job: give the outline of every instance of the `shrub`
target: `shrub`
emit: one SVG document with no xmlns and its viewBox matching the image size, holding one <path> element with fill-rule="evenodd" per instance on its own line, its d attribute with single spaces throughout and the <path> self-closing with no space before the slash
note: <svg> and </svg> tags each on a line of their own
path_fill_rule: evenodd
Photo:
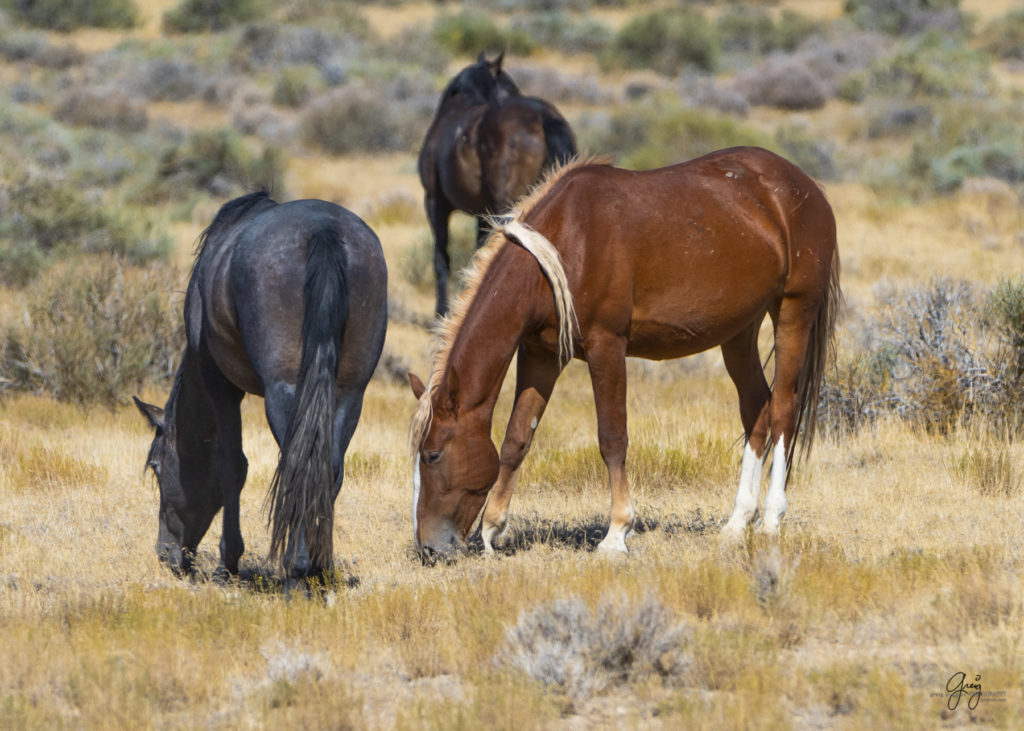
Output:
<svg viewBox="0 0 1024 731">
<path fill-rule="evenodd" d="M 313 66 L 294 66 L 283 69 L 276 79 L 271 97 L 274 104 L 287 107 L 301 107 L 309 101 L 322 90 L 323 84 L 320 74 Z"/>
<path fill-rule="evenodd" d="M 618 163 L 626 167 L 637 169 L 647 169 L 687 160 L 717 149 L 737 145 L 748 144 L 772 147 L 771 139 L 753 128 L 745 125 L 726 115 L 687 107 L 672 99 L 657 98 L 618 106 L 609 116 L 583 117 L 575 127 L 581 148 L 598 151 L 615 150 L 619 156 Z"/>
<path fill-rule="evenodd" d="M 219 32 L 225 30 L 233 25 L 249 22 L 261 18 L 267 11 L 265 0 L 181 0 L 175 8 L 166 12 L 163 17 L 163 29 L 165 33 L 186 33 Z"/>
<path fill-rule="evenodd" d="M 180 283 L 178 274 L 165 265 L 151 265 L 143 270 L 127 269 L 113 258 L 78 261 L 72 266 L 58 266 L 44 276 L 33 292 L 26 314 L 27 325 L 21 330 L 8 330 L 0 356 L 0 379 L 10 388 L 49 395 L 63 402 L 115 404 L 125 402 L 129 394 L 146 384 L 171 380 L 184 339 L 180 305 Z"/>
<path fill-rule="evenodd" d="M 140 263 L 165 256 L 169 248 L 168 238 L 154 231 L 153 223 L 149 218 L 124 208 L 114 209 L 98 199 L 91 199 L 76 186 L 48 179 L 26 179 L 12 185 L 7 192 L 8 204 L 11 215 L 0 222 L 0 240 L 8 260 L 15 262 L 20 273 L 14 279 L 25 279 L 44 257 L 61 258 L 78 253 L 111 253 Z M 38 254 L 30 252 L 29 244 L 38 250 Z"/>
<path fill-rule="evenodd" d="M 69 44 L 54 44 L 49 42 L 44 33 L 37 31 L 32 32 L 6 34 L 0 38 L 0 55 L 12 62 L 25 61 L 45 68 L 64 69 L 82 63 L 86 56 L 74 46 Z"/>
<path fill-rule="evenodd" d="M 585 53 L 601 53 L 608 47 L 612 38 L 612 32 L 603 24 L 594 19 L 577 20 L 569 14 L 559 11 L 549 11 L 518 16 L 510 23 L 510 30 L 522 34 L 547 48 L 554 48 L 568 54 Z"/>
<path fill-rule="evenodd" d="M 959 9 L 960 0 L 845 0 L 844 11 L 859 27 L 870 30 L 875 30 L 892 35 L 914 34 L 927 29 L 937 29 L 947 31 L 960 30 L 966 22 Z"/>
<path fill-rule="evenodd" d="M 139 21 L 138 10 L 133 0 L 3 0 L 2 6 L 7 8 L 17 18 L 27 24 L 44 29 L 68 32 L 84 26 L 107 28 L 133 28 Z"/>
<path fill-rule="evenodd" d="M 176 58 L 158 58 L 145 61 L 135 77 L 133 86 L 141 96 L 153 101 L 180 101 L 192 99 L 198 96 L 207 82 L 205 74 L 192 62 Z"/>
<path fill-rule="evenodd" d="M 359 85 L 348 85 L 323 96 L 310 105 L 302 119 L 301 128 L 304 141 L 330 154 L 344 154 L 357 151 L 409 150 L 419 139 L 422 129 L 418 119 L 407 119 L 403 105 L 388 99 L 378 91 Z"/>
<path fill-rule="evenodd" d="M 925 96 L 984 98 L 994 93 L 993 77 L 989 59 L 984 53 L 973 50 L 960 39 L 937 33 L 927 33 L 913 38 L 899 45 L 894 52 L 874 62 L 870 69 L 869 81 L 872 91 L 903 99 Z"/>
<path fill-rule="evenodd" d="M 519 670 L 545 685 L 554 686 L 566 693 L 570 704 L 577 704 L 611 685 L 621 684 L 653 674 L 666 678 L 679 676 L 689 662 L 683 647 L 688 640 L 688 631 L 660 601 L 648 598 L 637 605 L 602 601 L 595 616 L 579 598 L 557 599 L 521 615 L 516 626 L 507 630 L 505 644 L 496 659 L 499 665 Z"/>
<path fill-rule="evenodd" d="M 832 144 L 796 125 L 784 125 L 776 131 L 776 147 L 780 153 L 798 166 L 809 175 L 820 180 L 837 180 L 838 172 L 832 151 Z"/>
<path fill-rule="evenodd" d="M 88 126 L 125 132 L 137 132 L 145 129 L 148 124 L 148 117 L 145 106 L 142 102 L 128 97 L 121 90 L 114 88 L 85 88 L 73 89 L 65 94 L 57 101 L 53 114 L 55 119 L 64 123 L 77 126 Z"/>
<path fill-rule="evenodd" d="M 486 15 L 477 11 L 468 10 L 455 14 L 443 14 L 435 21 L 433 27 L 433 36 L 440 45 L 455 54 L 476 56 L 480 52 L 495 52 L 504 50 L 516 55 L 529 55 L 533 50 L 535 45 L 532 39 L 524 32 L 513 29 L 503 29 L 498 26 Z"/>
<path fill-rule="evenodd" d="M 717 27 L 723 49 L 729 51 L 736 51 L 759 55 L 776 49 L 774 36 L 775 24 L 770 12 L 763 8 L 754 8 L 747 6 L 729 6 L 718 16 Z"/>
<path fill-rule="evenodd" d="M 401 262 L 401 272 L 405 280 L 421 291 L 425 292 L 432 291 L 435 285 L 434 260 L 434 240 L 432 234 L 423 234 L 413 247 L 408 248 Z M 462 284 L 458 279 L 457 274 L 465 269 L 471 260 L 475 251 L 475 225 L 472 219 L 460 216 L 451 218 L 448 252 L 450 260 L 450 271 L 454 276 L 456 286 L 460 289 Z M 449 289 L 453 290 L 453 280 L 449 279 Z M 457 293 L 449 291 L 450 297 L 456 297 Z"/>
<path fill-rule="evenodd" d="M 676 74 L 686 65 L 692 65 L 707 71 L 712 71 L 716 68 L 720 52 L 720 41 L 716 30 L 698 10 L 683 9 L 657 11 L 639 16 L 631 20 L 616 34 L 604 63 L 627 68 L 650 68 L 669 75 Z"/>
<path fill-rule="evenodd" d="M 947 192 L 957 189 L 967 177 L 991 176 L 1013 183 L 1024 181 L 1024 144 L 1018 143 L 989 142 L 984 144 L 959 146 L 947 153 L 933 158 L 930 165 L 932 181 L 937 190 Z"/>
<path fill-rule="evenodd" d="M 835 374 L 827 379 L 821 395 L 819 424 L 836 431 L 853 429 L 889 413 L 933 431 L 946 432 L 955 427 L 974 423 L 998 433 L 1016 433 L 1024 423 L 1024 317 L 1024 282 L 1003 282 L 982 298 L 969 283 L 938 279 L 927 287 L 889 294 L 877 318 L 863 324 L 856 351 L 865 354 L 840 363 Z"/>
<path fill-rule="evenodd" d="M 161 156 L 155 179 L 143 195 L 144 199 L 181 196 L 191 190 L 201 190 L 223 197 L 241 190 L 272 189 L 276 181 L 283 179 L 284 164 L 280 152 L 272 146 L 263 146 L 259 151 L 252 149 L 235 131 L 222 129 L 196 132 L 182 143 L 167 148 Z"/>
<path fill-rule="evenodd" d="M 1019 9 L 1010 12 L 1005 15 L 990 22 L 979 36 L 983 48 L 990 53 L 1000 58 L 1024 60 L 1024 9 Z"/>
<path fill-rule="evenodd" d="M 818 109 L 824 106 L 830 94 L 828 88 L 816 74 L 797 58 L 786 56 L 769 59 L 753 70 L 741 74 L 736 78 L 735 87 L 751 104 L 767 106 L 790 110 L 807 110 Z"/>
</svg>

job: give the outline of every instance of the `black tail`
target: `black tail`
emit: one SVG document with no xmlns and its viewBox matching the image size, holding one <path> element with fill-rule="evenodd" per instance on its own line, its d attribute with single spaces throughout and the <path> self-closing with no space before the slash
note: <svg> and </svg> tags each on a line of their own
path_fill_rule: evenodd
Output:
<svg viewBox="0 0 1024 731">
<path fill-rule="evenodd" d="M 280 461 L 270 488 L 271 560 L 276 560 L 289 543 L 303 532 L 313 565 L 326 568 L 332 561 L 333 502 L 335 477 L 332 462 L 336 380 L 340 345 L 349 309 L 348 285 L 340 236 L 336 230 L 326 229 L 313 234 L 308 243 L 305 284 L 303 293 L 304 311 L 302 330 L 302 353 L 292 410 L 281 452 Z"/>
<path fill-rule="evenodd" d="M 574 135 L 567 121 L 560 116 L 545 116 L 543 127 L 546 141 L 547 153 L 545 164 L 546 168 L 563 164 L 576 155 L 577 149 Z"/>
</svg>

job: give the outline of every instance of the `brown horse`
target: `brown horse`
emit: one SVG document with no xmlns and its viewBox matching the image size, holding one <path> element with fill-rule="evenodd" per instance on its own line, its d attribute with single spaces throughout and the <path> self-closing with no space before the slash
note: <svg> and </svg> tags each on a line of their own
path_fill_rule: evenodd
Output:
<svg viewBox="0 0 1024 731">
<path fill-rule="evenodd" d="M 434 118 L 426 134 L 418 161 L 419 175 L 425 191 L 425 207 L 435 241 L 434 264 L 437 288 L 436 313 L 443 316 L 448 310 L 447 283 L 450 266 L 448 251 L 448 221 L 453 211 L 459 210 L 478 217 L 477 247 L 482 243 L 488 231 L 484 217 L 489 214 L 507 212 L 550 167 L 567 161 L 576 154 L 575 140 L 569 125 L 553 105 L 537 97 L 521 96 L 519 89 L 502 69 L 503 54 L 490 62 L 481 54 L 477 62 L 458 73 L 444 90 Z"/>
<path fill-rule="evenodd" d="M 634 521 L 625 468 L 627 446 L 626 355 L 657 359 L 678 358 L 720 345 L 728 372 L 736 386 L 746 441 L 735 506 L 725 531 L 735 537 L 753 522 L 757 510 L 762 465 L 771 450 L 772 466 L 761 530 L 776 533 L 786 508 L 785 488 L 798 433 L 808 449 L 814 430 L 818 390 L 833 335 L 840 290 L 835 218 L 822 190 L 809 176 L 779 156 L 758 148 L 732 148 L 664 169 L 636 173 L 602 164 L 573 163 L 555 172 L 520 204 L 477 256 L 477 268 L 453 316 L 442 326 L 440 346 L 427 385 L 410 373 L 410 382 L 419 403 L 410 428 L 416 458 L 414 472 L 414 540 L 424 560 L 450 555 L 464 541 L 486 500 L 480 528 L 486 552 L 507 526 L 508 508 L 517 475 L 561 369 L 574 352 L 589 365 L 596 407 L 600 452 L 610 475 L 611 524 L 598 549 L 626 552 L 625 539 Z M 514 405 L 499 456 L 490 438 L 494 406 L 511 359 L 518 352 Z M 766 381 L 756 343 L 765 314 L 774 326 L 775 378 L 771 388 Z"/>
</svg>

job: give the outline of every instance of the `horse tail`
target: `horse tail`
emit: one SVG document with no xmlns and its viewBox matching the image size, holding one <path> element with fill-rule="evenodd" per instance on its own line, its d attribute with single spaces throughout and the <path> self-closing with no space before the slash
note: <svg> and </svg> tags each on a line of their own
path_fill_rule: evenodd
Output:
<svg viewBox="0 0 1024 731">
<path fill-rule="evenodd" d="M 292 540 L 303 534 L 313 565 L 326 566 L 332 561 L 333 507 L 335 480 L 333 461 L 335 395 L 340 346 L 349 310 L 349 299 L 345 257 L 339 232 L 332 228 L 322 228 L 311 235 L 308 242 L 303 296 L 302 351 L 294 398 L 279 461 L 268 496 L 271 530 L 270 560 L 276 560 Z"/>
<path fill-rule="evenodd" d="M 549 168 L 563 165 L 577 154 L 577 149 L 574 135 L 567 121 L 559 115 L 545 115 L 543 126 L 546 144 L 545 168 Z"/>
<path fill-rule="evenodd" d="M 558 252 L 548 239 L 539 232 L 523 223 L 517 217 L 502 221 L 501 229 L 507 238 L 517 243 L 534 256 L 550 284 L 554 296 L 556 316 L 559 322 L 558 355 L 560 362 L 567 363 L 573 357 L 573 337 L 576 319 L 572 297 L 565 271 Z"/>
<path fill-rule="evenodd" d="M 838 249 L 834 249 L 824 298 L 811 328 L 807 351 L 797 384 L 798 403 L 795 430 L 800 435 L 801 453 L 804 457 L 810 452 L 816 430 L 820 388 L 826 366 L 835 349 L 835 329 L 838 309 L 842 300 L 842 294 L 839 281 L 840 265 Z M 792 466 L 796 439 L 787 449 L 787 465 Z"/>
</svg>

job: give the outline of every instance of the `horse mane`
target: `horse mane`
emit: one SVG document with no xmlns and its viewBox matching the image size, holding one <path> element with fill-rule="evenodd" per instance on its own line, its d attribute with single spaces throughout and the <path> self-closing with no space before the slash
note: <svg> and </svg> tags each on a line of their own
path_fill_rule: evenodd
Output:
<svg viewBox="0 0 1024 731">
<path fill-rule="evenodd" d="M 203 252 L 209 239 L 219 234 L 224 230 L 237 223 L 252 212 L 256 207 L 268 202 L 276 206 L 278 204 L 270 198 L 270 193 L 264 189 L 241 196 L 227 202 L 219 209 L 212 222 L 199 235 L 195 248 L 195 255 L 197 259 Z"/>
<path fill-rule="evenodd" d="M 545 175 L 513 208 L 508 215 L 488 217 L 493 231 L 473 257 L 465 275 L 465 286 L 447 316 L 435 326 L 431 373 L 410 424 L 409 439 L 412 452 L 418 451 L 429 430 L 433 414 L 433 396 L 439 388 L 441 379 L 447 367 L 452 348 L 479 287 L 497 252 L 509 241 L 519 244 L 534 256 L 551 285 L 554 296 L 559 325 L 559 359 L 567 361 L 572 358 L 575 315 L 565 274 L 557 250 L 544 236 L 524 223 L 523 219 L 553 188 L 569 172 L 589 164 L 608 164 L 608 159 L 602 158 L 575 156 L 564 163 L 551 168 Z"/>
</svg>

